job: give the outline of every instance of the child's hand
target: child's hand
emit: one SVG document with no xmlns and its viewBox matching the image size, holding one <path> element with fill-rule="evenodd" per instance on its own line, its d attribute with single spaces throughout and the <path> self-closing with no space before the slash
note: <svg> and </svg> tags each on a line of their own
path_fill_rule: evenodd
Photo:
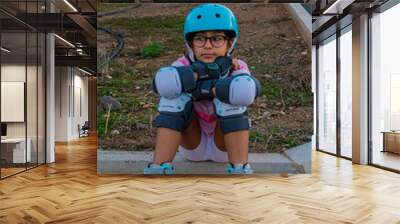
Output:
<svg viewBox="0 0 400 224">
<path fill-rule="evenodd" d="M 234 58 L 232 59 L 233 69 L 236 70 L 240 69 L 240 65 L 238 59 L 236 58 Z"/>
</svg>

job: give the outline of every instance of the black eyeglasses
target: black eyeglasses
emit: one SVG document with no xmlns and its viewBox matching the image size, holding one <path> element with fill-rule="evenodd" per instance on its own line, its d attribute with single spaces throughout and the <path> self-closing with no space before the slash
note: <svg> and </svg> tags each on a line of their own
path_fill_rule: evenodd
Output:
<svg viewBox="0 0 400 224">
<path fill-rule="evenodd" d="M 208 39 L 211 43 L 213 47 L 217 48 L 222 46 L 225 42 L 227 38 L 226 36 L 221 35 L 217 35 L 209 37 L 204 36 L 200 35 L 195 35 L 193 38 L 193 45 L 197 47 L 204 47 Z"/>
</svg>

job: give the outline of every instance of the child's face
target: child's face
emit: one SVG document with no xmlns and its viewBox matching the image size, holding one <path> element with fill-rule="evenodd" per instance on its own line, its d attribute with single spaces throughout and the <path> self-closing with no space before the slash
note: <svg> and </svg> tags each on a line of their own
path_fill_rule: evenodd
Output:
<svg viewBox="0 0 400 224">
<path fill-rule="evenodd" d="M 224 31 L 208 31 L 204 32 L 200 32 L 195 34 L 191 43 L 192 48 L 197 59 L 203 62 L 208 63 L 212 63 L 219 56 L 225 56 L 232 42 L 226 35 Z"/>
</svg>

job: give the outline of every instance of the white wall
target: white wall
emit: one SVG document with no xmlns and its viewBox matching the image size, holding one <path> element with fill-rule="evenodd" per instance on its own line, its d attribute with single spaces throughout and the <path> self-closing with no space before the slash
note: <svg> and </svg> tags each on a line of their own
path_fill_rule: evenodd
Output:
<svg viewBox="0 0 400 224">
<path fill-rule="evenodd" d="M 24 122 L 25 120 L 24 116 L 25 88 L 25 82 L 9 82 L 1 81 L 1 108 L 5 108 L 1 110 L 1 122 Z M 36 108 L 36 105 L 33 106 Z"/>
<path fill-rule="evenodd" d="M 68 112 L 69 104 L 68 102 L 69 98 L 68 94 L 68 90 L 70 82 L 70 78 L 68 74 L 69 69 L 66 67 L 56 67 L 55 70 L 55 141 L 68 141 L 68 127 L 69 129 L 68 120 L 69 115 Z"/>
<path fill-rule="evenodd" d="M 26 69 L 25 65 L 20 65 L 16 64 L 12 65 L 3 64 L 1 67 L 1 81 L 4 82 L 25 82 Z M 15 136 L 20 137 L 25 136 L 25 127 L 24 122 L 10 122 L 12 123 L 8 123 L 8 135 L 11 136 Z M 1 108 L 1 110 L 7 110 L 7 108 Z M 24 110 L 24 108 L 21 109 Z M 4 97 L 3 95 L 2 98 Z"/>
<path fill-rule="evenodd" d="M 56 75 L 55 108 L 55 125 L 56 123 L 55 141 L 70 141 L 79 138 L 78 128 L 78 124 L 83 125 L 88 119 L 88 78 L 81 75 L 85 75 L 76 68 L 68 67 L 56 67 Z M 80 105 L 81 107 L 81 114 L 80 111 Z"/>
<path fill-rule="evenodd" d="M 74 106 L 75 113 L 73 113 L 74 117 L 74 119 L 72 119 L 72 127 L 73 127 L 72 131 L 72 135 L 76 137 L 78 137 L 79 133 L 77 128 L 78 124 L 83 125 L 85 121 L 88 121 L 88 78 L 86 77 L 80 76 L 84 74 L 79 71 L 80 70 L 75 70 L 74 81 L 73 86 L 74 84 L 74 92 L 75 108 Z M 78 74 L 75 73 L 78 71 Z"/>
</svg>

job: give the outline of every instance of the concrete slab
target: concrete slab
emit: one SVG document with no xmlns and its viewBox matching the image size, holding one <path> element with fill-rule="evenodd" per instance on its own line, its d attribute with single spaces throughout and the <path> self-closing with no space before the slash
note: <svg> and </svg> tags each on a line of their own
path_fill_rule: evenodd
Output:
<svg viewBox="0 0 400 224">
<path fill-rule="evenodd" d="M 286 153 L 284 153 L 288 159 L 293 163 L 291 164 L 298 166 L 298 170 L 299 169 L 297 173 L 311 173 L 312 151 L 312 142 L 308 142 L 308 143 L 303 144 L 289 149 L 284 152 Z"/>
<path fill-rule="evenodd" d="M 288 150 L 284 153 L 249 153 L 249 161 L 256 174 L 277 173 L 309 173 L 311 169 L 311 143 L 308 143 Z M 143 168 L 153 159 L 153 152 L 133 151 L 103 150 L 98 148 L 97 157 L 97 170 L 98 174 L 143 174 Z M 182 157 L 178 152 L 174 160 L 175 170 L 175 174 L 226 174 L 226 163 L 218 163 L 210 161 L 204 161 L 200 162 L 190 161 Z"/>
</svg>

